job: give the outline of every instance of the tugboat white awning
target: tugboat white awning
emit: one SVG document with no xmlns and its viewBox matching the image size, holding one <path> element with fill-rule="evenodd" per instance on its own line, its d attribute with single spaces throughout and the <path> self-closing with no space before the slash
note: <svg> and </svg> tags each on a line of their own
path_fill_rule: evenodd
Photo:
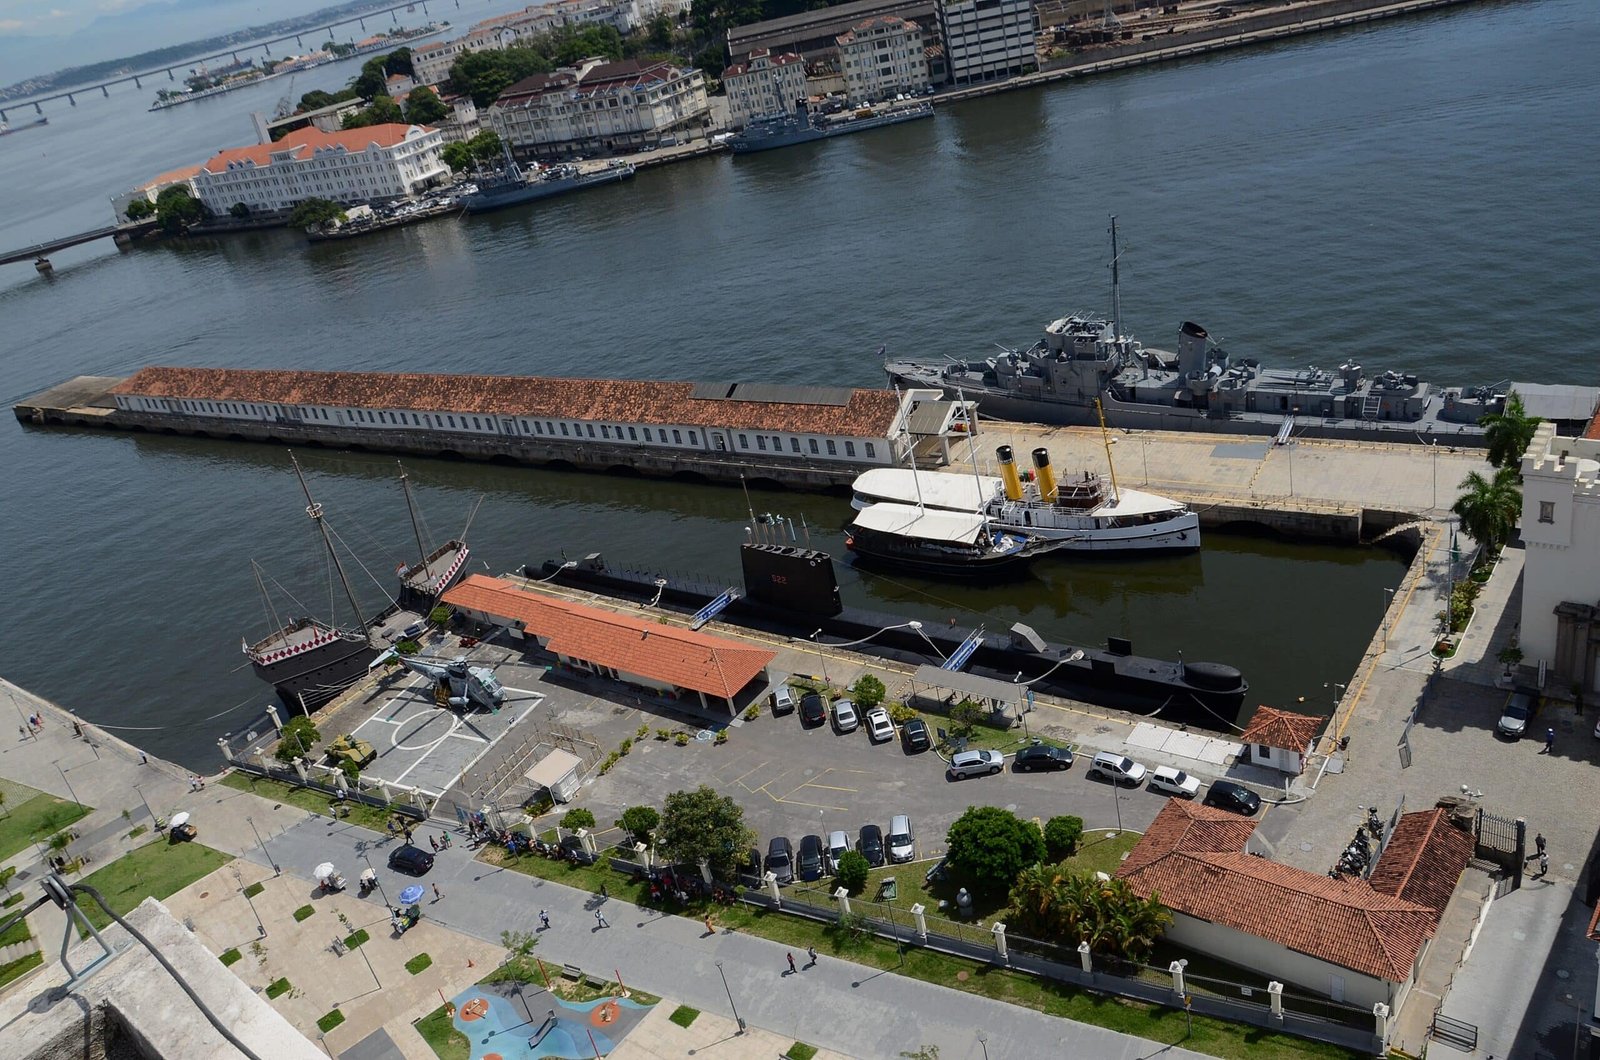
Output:
<svg viewBox="0 0 1600 1060">
<path fill-rule="evenodd" d="M 925 509 L 910 505 L 890 503 L 871 504 L 858 513 L 853 524 L 861 528 L 887 534 L 925 540 L 967 544 L 974 543 L 985 525 L 984 517 L 975 513 Z"/>
<path fill-rule="evenodd" d="M 947 472 L 913 471 L 903 468 L 875 468 L 862 473 L 853 484 L 853 491 L 864 499 L 916 506 L 919 500 L 925 508 L 972 513 L 978 512 L 1000 490 L 1000 479 L 992 476 L 974 476 Z"/>
</svg>

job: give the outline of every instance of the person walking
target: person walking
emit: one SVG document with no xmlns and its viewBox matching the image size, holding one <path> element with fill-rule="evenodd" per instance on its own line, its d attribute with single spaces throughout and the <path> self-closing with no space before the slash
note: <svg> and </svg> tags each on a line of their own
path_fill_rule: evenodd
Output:
<svg viewBox="0 0 1600 1060">
<path fill-rule="evenodd" d="M 601 882 L 599 889 L 599 895 L 602 901 L 608 900 L 609 896 L 608 889 L 605 883 Z"/>
<path fill-rule="evenodd" d="M 707 914 L 704 921 L 708 935 L 715 935 L 715 930 L 713 920 L 710 914 Z"/>
<path fill-rule="evenodd" d="M 442 900 L 443 895 L 437 883 L 433 883 L 432 886 L 436 901 Z"/>
<path fill-rule="evenodd" d="M 788 974 L 795 974 L 797 970 L 796 962 L 792 952 L 787 952 L 786 957 L 789 968 Z"/>
<path fill-rule="evenodd" d="M 1553 751 L 1553 746 L 1555 737 L 1555 733 L 1553 727 L 1548 727 L 1545 737 L 1545 744 L 1541 754 L 1551 754 Z"/>
<path fill-rule="evenodd" d="M 430 846 L 435 853 L 439 852 L 439 846 L 437 840 L 430 835 L 429 838 Z"/>
<path fill-rule="evenodd" d="M 404 838 L 406 844 L 412 844 L 413 840 L 413 832 L 409 825 L 406 825 L 402 827 Z"/>
<path fill-rule="evenodd" d="M 1540 867 L 1538 875 L 1541 877 L 1547 876 L 1549 865 L 1548 855 L 1542 851 L 1538 854 Z"/>
<path fill-rule="evenodd" d="M 441 849 L 449 849 L 451 844 L 449 834 L 445 831 L 441 831 L 440 839 Z"/>
<path fill-rule="evenodd" d="M 807 967 L 811 967 L 816 965 L 818 959 L 817 952 L 813 944 L 807 947 L 808 959 L 808 963 Z"/>
<path fill-rule="evenodd" d="M 538 915 L 541 925 L 541 930 L 549 930 L 551 927 L 551 922 L 548 914 L 546 910 L 541 909 Z"/>
<path fill-rule="evenodd" d="M 609 925 L 600 909 L 596 909 L 595 914 L 597 929 L 609 928 Z"/>
<path fill-rule="evenodd" d="M 1536 834 L 1535 841 L 1536 848 L 1539 855 L 1543 855 L 1546 850 L 1546 839 L 1541 832 Z"/>
</svg>

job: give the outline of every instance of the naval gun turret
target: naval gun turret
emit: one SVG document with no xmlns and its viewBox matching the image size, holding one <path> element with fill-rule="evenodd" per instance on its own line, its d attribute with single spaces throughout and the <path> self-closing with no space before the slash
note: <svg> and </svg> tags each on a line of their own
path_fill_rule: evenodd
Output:
<svg viewBox="0 0 1600 1060">
<path fill-rule="evenodd" d="M 464 709 L 476 706 L 496 712 L 505 699 L 505 690 L 489 668 L 469 666 L 465 657 L 458 657 L 446 663 L 428 659 L 404 656 L 391 648 L 380 655 L 370 664 L 369 670 L 384 664 L 390 659 L 397 659 L 405 668 L 429 678 L 432 683 L 435 701 L 442 707 Z"/>
</svg>

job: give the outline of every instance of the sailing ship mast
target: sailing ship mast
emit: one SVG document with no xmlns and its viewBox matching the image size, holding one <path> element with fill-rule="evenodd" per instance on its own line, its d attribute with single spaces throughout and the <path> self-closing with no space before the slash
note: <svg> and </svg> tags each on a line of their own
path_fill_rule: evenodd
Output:
<svg viewBox="0 0 1600 1060">
<path fill-rule="evenodd" d="M 1110 265 L 1112 277 L 1112 304 L 1114 333 L 1113 341 L 1120 344 L 1123 334 L 1123 330 L 1120 306 L 1120 289 L 1119 254 L 1117 237 L 1116 216 L 1112 215 L 1110 219 L 1110 230 L 1112 257 Z"/>
<path fill-rule="evenodd" d="M 419 570 L 426 572 L 428 565 L 430 552 L 423 540 L 410 488 L 408 475 L 402 463 L 396 461 L 398 467 L 416 543 L 419 550 L 420 562 Z"/>
<path fill-rule="evenodd" d="M 332 541 L 331 536 L 325 524 L 322 507 L 312 496 L 300 466 L 291 451 L 291 462 L 307 500 L 306 512 L 320 532 L 356 620 L 356 631 L 366 638 L 366 623 Z"/>
<path fill-rule="evenodd" d="M 1102 402 L 1097 398 L 1095 404 L 1102 434 L 1103 441 L 1107 457 L 1112 489 L 1112 498 L 1113 506 L 1120 503 L 1120 491 L 1117 483 L 1114 464 L 1111 451 L 1111 443 L 1104 416 Z"/>
</svg>

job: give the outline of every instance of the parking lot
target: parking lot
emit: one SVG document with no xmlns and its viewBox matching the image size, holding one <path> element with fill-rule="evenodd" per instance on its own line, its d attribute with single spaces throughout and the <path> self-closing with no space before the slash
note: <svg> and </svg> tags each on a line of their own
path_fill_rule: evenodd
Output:
<svg viewBox="0 0 1600 1060">
<path fill-rule="evenodd" d="M 684 747 L 652 739 L 640 743 L 606 775 L 586 784 L 581 800 L 604 826 L 633 804 L 659 805 L 666 792 L 707 784 L 737 799 L 763 845 L 774 835 L 787 835 L 797 846 L 801 836 L 844 830 L 854 839 L 862 824 L 872 823 L 886 829 L 892 816 L 904 812 L 912 817 L 919 860 L 943 854 L 948 826 L 971 805 L 997 805 L 1042 824 L 1053 816 L 1068 814 L 1082 817 L 1086 828 L 1145 829 L 1164 803 L 1164 797 L 1139 788 L 1118 790 L 1105 781 L 1086 778 L 1087 755 L 1063 772 L 1015 774 L 1009 766 L 1000 774 L 952 781 L 937 752 L 907 755 L 898 740 L 873 745 L 863 728 L 841 736 L 829 724 L 804 729 L 797 713 L 775 717 L 764 711 L 756 721 L 736 726 L 724 746 L 693 742 Z"/>
</svg>

